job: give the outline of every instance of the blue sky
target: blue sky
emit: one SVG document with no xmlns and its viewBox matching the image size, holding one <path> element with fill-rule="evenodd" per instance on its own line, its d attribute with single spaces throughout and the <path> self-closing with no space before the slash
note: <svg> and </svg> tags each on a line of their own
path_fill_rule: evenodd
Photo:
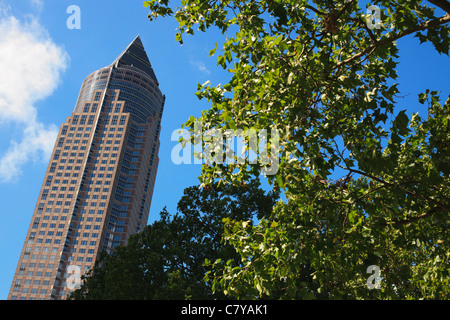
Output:
<svg viewBox="0 0 450 320">
<path fill-rule="evenodd" d="M 161 210 L 165 205 L 173 214 L 184 188 L 198 183 L 200 164 L 176 165 L 171 161 L 171 152 L 177 142 L 171 141 L 171 133 L 192 115 L 198 115 L 210 106 L 205 102 L 199 101 L 195 95 L 197 84 L 211 79 L 212 84 L 226 83 L 229 76 L 217 65 L 214 57 L 208 57 L 208 53 L 221 38 L 219 33 L 212 31 L 185 39 L 182 47 L 175 40 L 176 23 L 171 19 L 159 19 L 150 23 L 142 0 L 45 0 L 0 0 L 0 209 L 0 299 L 6 299 L 40 189 L 59 125 L 72 113 L 83 80 L 90 73 L 111 63 L 139 33 L 160 83 L 160 88 L 167 98 L 162 121 L 160 161 L 149 221 L 157 219 Z M 399 41 L 401 63 L 398 69 L 401 94 L 406 95 L 398 109 L 408 109 L 408 115 L 418 111 L 425 116 L 426 112 L 423 106 L 417 103 L 417 94 L 427 89 L 441 90 L 444 96 L 448 96 L 450 90 L 448 77 L 450 66 L 449 57 L 437 54 L 430 45 L 418 46 L 418 40 L 410 38 Z M 81 11 L 81 29 L 68 29 L 66 20 L 72 15 L 66 11 L 70 5 L 78 5 Z"/>
</svg>

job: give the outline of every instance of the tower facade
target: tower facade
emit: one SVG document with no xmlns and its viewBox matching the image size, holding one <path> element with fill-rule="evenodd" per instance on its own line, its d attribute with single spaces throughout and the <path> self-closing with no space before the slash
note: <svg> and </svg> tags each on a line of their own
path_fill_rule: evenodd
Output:
<svg viewBox="0 0 450 320">
<path fill-rule="evenodd" d="M 147 224 L 158 165 L 159 137 L 161 121 L 165 99 L 159 88 L 159 84 L 141 41 L 139 35 L 112 64 L 90 74 L 83 82 L 75 108 L 71 116 L 61 125 L 16 270 L 8 299 L 65 299 L 71 290 L 75 288 L 82 274 L 93 266 L 98 254 L 105 250 L 109 252 L 118 245 L 126 243 L 129 236 L 142 230 Z"/>
</svg>

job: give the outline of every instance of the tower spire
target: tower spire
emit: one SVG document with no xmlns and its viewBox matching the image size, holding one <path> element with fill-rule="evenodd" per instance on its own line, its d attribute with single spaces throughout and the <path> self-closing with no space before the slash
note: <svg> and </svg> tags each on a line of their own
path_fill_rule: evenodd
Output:
<svg viewBox="0 0 450 320">
<path fill-rule="evenodd" d="M 158 81 L 155 74 L 153 70 L 149 59 L 143 45 L 139 35 L 137 35 L 135 39 L 128 46 L 115 60 L 112 65 L 115 67 L 119 67 L 124 65 L 133 66 L 145 72 L 158 84 Z"/>
</svg>

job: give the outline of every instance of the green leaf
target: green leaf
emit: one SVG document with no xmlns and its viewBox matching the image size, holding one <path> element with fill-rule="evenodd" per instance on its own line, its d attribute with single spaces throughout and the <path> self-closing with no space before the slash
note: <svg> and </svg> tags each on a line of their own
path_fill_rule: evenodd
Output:
<svg viewBox="0 0 450 320">
<path fill-rule="evenodd" d="M 288 76 L 287 83 L 288 85 L 292 84 L 293 79 L 294 75 L 294 72 L 290 72 Z"/>
<path fill-rule="evenodd" d="M 176 33 L 175 38 L 176 36 L 176 41 L 178 41 L 182 46 L 183 42 L 181 33 Z"/>
<path fill-rule="evenodd" d="M 217 49 L 217 45 L 219 44 L 215 43 L 215 45 L 214 49 L 210 50 L 209 52 L 209 56 L 213 56 L 215 53 Z"/>
<path fill-rule="evenodd" d="M 406 110 L 403 110 L 399 112 L 394 121 L 394 126 L 398 133 L 403 136 L 406 136 L 410 131 L 408 128 L 409 120 L 408 116 L 405 114 Z"/>
</svg>

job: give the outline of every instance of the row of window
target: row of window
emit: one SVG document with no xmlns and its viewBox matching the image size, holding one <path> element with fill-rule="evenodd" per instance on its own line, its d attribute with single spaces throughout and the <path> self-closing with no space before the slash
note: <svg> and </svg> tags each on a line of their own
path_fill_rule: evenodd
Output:
<svg viewBox="0 0 450 320">
<path fill-rule="evenodd" d="M 59 229 L 63 229 L 65 228 L 65 224 L 58 224 L 58 227 L 56 223 L 51 223 L 49 224 L 44 222 L 39 224 L 38 222 L 34 222 L 32 226 L 33 229 L 42 228 L 47 228 L 54 229 L 58 228 Z M 47 232 L 52 232 L 52 236 L 53 235 L 53 231 L 49 231 Z M 59 234 L 62 235 L 62 234 L 63 233 Z"/>
<path fill-rule="evenodd" d="M 85 230 L 91 230 L 91 228 L 95 230 L 100 230 L 100 225 L 95 225 L 97 224 L 92 225 L 88 224 L 84 225 L 86 224 L 77 224 L 75 227 L 76 230 L 79 230 L 83 228 L 83 226 Z M 101 219 L 100 220 L 101 222 Z"/>
<path fill-rule="evenodd" d="M 27 294 L 29 293 L 34 294 L 39 294 L 43 295 L 47 294 L 47 289 L 43 289 L 33 288 L 24 287 L 21 292 Z M 19 287 L 14 287 L 13 292 L 19 292 Z"/>
<path fill-rule="evenodd" d="M 97 142 L 97 143 L 102 144 L 113 144 L 113 143 L 117 145 L 120 144 L 121 144 L 121 140 L 114 140 L 114 143 L 112 139 L 104 140 L 106 139 L 99 139 Z"/>
<path fill-rule="evenodd" d="M 92 133 L 87 133 L 81 134 L 83 133 L 68 133 L 67 136 L 69 138 L 89 138 L 91 134 Z M 66 132 L 67 134 L 67 130 L 66 128 Z M 67 127 L 66 125 L 65 127 Z"/>
<path fill-rule="evenodd" d="M 97 207 L 97 203 L 99 207 L 106 207 L 106 202 L 102 202 L 98 203 L 96 202 L 92 202 L 88 203 L 86 200 L 86 202 L 82 202 L 81 205 L 84 206 Z"/>
<path fill-rule="evenodd" d="M 150 94 L 145 90 L 144 90 L 138 86 L 122 81 L 118 80 L 114 80 L 110 82 L 114 88 L 120 90 L 120 99 L 127 98 L 123 99 L 127 102 L 131 100 L 136 102 L 142 105 L 148 106 L 153 112 L 157 110 L 157 105 L 161 104 L 161 101 L 156 101 L 155 102 L 155 98 L 161 100 L 161 98 L 154 94 Z"/>
<path fill-rule="evenodd" d="M 88 241 L 86 240 L 80 240 L 74 239 L 73 241 L 72 239 L 72 244 L 75 245 L 88 246 Z M 93 240 L 94 241 L 89 241 L 89 246 L 95 246 L 97 245 L 97 241 Z"/>
<path fill-rule="evenodd" d="M 74 158 L 68 159 L 59 159 L 61 155 L 61 150 L 56 150 L 54 155 L 53 160 L 59 160 L 60 163 L 66 163 L 67 160 L 67 163 L 75 163 L 75 159 Z M 76 163 L 79 164 L 83 163 L 83 160 L 81 159 L 76 159 Z M 84 157 L 84 153 L 80 153 L 79 152 L 78 157 Z M 71 152 L 70 157 L 75 157 L 76 155 L 76 153 L 72 153 Z M 64 155 L 62 156 L 68 156 L 70 155 L 66 152 L 62 154 Z"/>
<path fill-rule="evenodd" d="M 55 244 L 61 244 L 61 239 L 54 239 L 54 241 L 50 238 L 44 240 L 43 238 L 37 238 L 35 243 L 40 244 L 50 244 L 54 243 Z M 31 239 L 27 242 L 30 243 L 34 243 L 34 241 L 35 240 Z M 62 237 L 62 234 L 61 235 Z"/>
<path fill-rule="evenodd" d="M 50 247 L 48 246 L 44 246 L 46 247 L 42 247 L 42 252 L 50 252 Z M 34 252 L 39 252 L 41 251 L 41 247 L 39 246 L 35 246 L 33 249 Z M 53 247 L 51 251 L 52 252 L 58 252 L 58 247 Z M 27 251 L 25 252 L 31 252 L 31 247 L 27 247 L 25 250 Z"/>
<path fill-rule="evenodd" d="M 75 232 L 74 231 L 73 236 L 79 238 L 79 237 L 88 238 L 98 238 L 98 233 L 93 233 L 85 232 L 83 233 L 79 232 Z"/>
<path fill-rule="evenodd" d="M 86 144 L 90 141 L 86 139 L 81 140 L 79 139 L 71 140 L 73 139 L 67 139 L 66 141 L 65 139 L 66 144 L 73 144 L 71 143 L 78 144 Z M 61 143 L 65 142 L 64 141 L 64 138 L 60 138 L 59 142 Z"/>
<path fill-rule="evenodd" d="M 106 186 L 108 186 L 112 184 L 112 181 L 108 180 L 88 180 L 86 183 L 87 187 L 88 187 L 95 184 L 95 185 L 99 186 L 103 184 Z M 105 171 L 106 169 L 106 167 L 100 167 L 99 171 Z M 114 167 L 111 167 L 107 169 L 110 171 L 114 171 Z M 95 168 L 94 166 L 92 170 L 96 170 L 96 166 Z M 80 191 L 83 191 L 83 188 L 80 188 Z"/>
<path fill-rule="evenodd" d="M 116 146 L 113 147 L 109 146 L 104 146 L 100 145 L 98 146 L 97 146 L 96 150 L 99 151 L 103 151 L 101 150 L 106 151 L 118 151 L 120 148 Z"/>
<path fill-rule="evenodd" d="M 62 221 L 66 221 L 67 220 L 67 216 L 61 215 L 54 215 L 56 216 L 52 216 L 52 221 L 57 221 L 58 219 Z M 50 216 L 48 215 L 44 215 L 42 218 L 43 221 L 50 220 Z M 34 220 L 34 222 L 39 222 L 41 221 L 41 217 L 36 217 Z M 49 210 L 45 212 L 51 212 L 51 210 Z M 55 212 L 56 214 L 56 211 Z M 59 211 L 58 212 L 59 214 Z"/>
<path fill-rule="evenodd" d="M 93 257 L 85 257 L 79 256 L 81 257 L 68 257 L 67 261 L 72 262 L 93 262 Z M 64 284 L 61 286 L 65 286 Z"/>
<path fill-rule="evenodd" d="M 82 115 L 80 119 L 79 116 L 80 115 L 74 115 L 72 119 L 72 125 L 77 125 L 77 124 L 81 125 L 85 125 L 85 124 L 89 125 L 93 125 L 95 118 L 95 116 L 93 115 L 89 116 L 89 118 L 87 118 L 87 115 Z"/>
<path fill-rule="evenodd" d="M 57 206 L 61 206 L 66 205 L 64 206 L 69 206 L 71 205 L 71 201 L 65 201 L 63 205 L 63 201 L 56 201 L 56 207 Z M 37 214 L 41 214 L 44 210 L 44 204 L 41 205 L 43 206 L 39 206 L 37 210 Z M 69 209 L 67 208 L 63 208 L 62 211 L 63 214 L 69 213 Z M 60 213 L 61 211 L 61 208 L 54 208 L 54 213 Z M 55 204 L 55 202 L 53 201 L 49 201 L 48 200 L 47 205 L 52 206 Z M 51 208 L 46 208 L 46 213 L 49 212 L 51 212 Z"/>
<path fill-rule="evenodd" d="M 30 266 L 28 266 L 27 270 L 25 273 L 26 267 L 26 263 L 22 263 L 18 274 L 22 276 L 33 277 L 47 277 L 47 278 L 52 276 L 52 273 L 48 271 L 44 272 L 45 271 L 33 270 L 29 270 Z M 54 268 L 54 263 L 50 263 L 46 265 L 44 264 L 46 263 L 41 263 L 37 264 L 37 269 L 43 269 L 50 270 Z M 32 268 L 36 268 L 36 265 Z M 34 263 L 30 263 L 30 265 L 32 264 Z"/>
<path fill-rule="evenodd" d="M 106 200 L 108 197 L 108 195 L 104 194 L 106 195 L 99 195 L 95 194 L 93 195 L 89 194 L 85 194 L 83 197 L 82 195 L 82 199 L 91 199 L 91 198 L 95 200 L 99 199 L 104 200 Z"/>
<path fill-rule="evenodd" d="M 69 129 L 67 125 L 64 125 L 61 132 L 61 135 L 66 135 L 68 130 L 72 132 L 73 131 L 83 131 L 90 132 L 92 129 L 92 127 L 85 127 L 81 126 L 77 128 L 76 126 L 73 126 Z M 79 133 L 76 135 L 80 134 L 82 133 Z"/>
<path fill-rule="evenodd" d="M 40 258 L 38 254 L 31 254 L 27 252 L 25 252 L 23 258 L 23 260 L 28 260 L 31 256 L 31 260 L 44 260 L 44 261 L 48 259 L 48 256 L 46 255 L 41 255 Z M 49 260 L 54 261 L 56 260 L 56 256 L 55 255 L 51 255 Z M 44 263 L 37 264 L 39 268 L 44 268 Z"/>
<path fill-rule="evenodd" d="M 46 190 L 48 193 L 48 189 L 45 189 L 42 195 L 41 196 L 41 200 L 43 201 L 47 200 L 47 198 L 53 199 L 57 197 L 57 195 L 59 199 L 63 199 L 65 198 L 69 199 L 73 198 L 73 194 L 69 193 L 68 194 L 60 193 L 58 195 L 55 193 L 50 193 L 50 196 L 47 192 L 46 194 Z M 67 184 L 69 180 L 63 180 L 62 184 Z M 77 182 L 76 180 L 72 180 L 71 183 L 72 184 L 76 184 Z"/>
<path fill-rule="evenodd" d="M 55 175 L 58 177 L 79 177 L 79 172 L 66 172 L 64 173 L 60 172 Z M 47 183 L 51 182 L 51 180 L 47 180 Z M 65 169 L 58 169 L 60 170 L 64 170 Z M 63 166 L 61 167 L 63 168 Z"/>
<path fill-rule="evenodd" d="M 17 279 L 15 283 L 15 285 L 22 285 L 20 284 L 27 285 L 42 285 L 49 285 L 49 281 L 47 280 L 34 279 L 33 281 L 30 279 L 23 279 L 23 282 L 22 279 Z"/>
<path fill-rule="evenodd" d="M 67 146 L 64 146 L 63 150 L 68 151 L 68 150 L 79 151 L 77 150 L 85 151 L 87 148 L 87 146 L 80 146 L 76 145 L 72 146 L 65 145 Z M 58 144 L 58 147 L 62 147 L 63 146 Z"/>
<path fill-rule="evenodd" d="M 60 171 L 66 170 L 70 171 L 75 170 L 75 171 L 79 171 L 81 170 L 81 166 L 77 166 L 73 167 L 72 165 L 66 166 L 68 167 L 61 166 L 61 165 L 57 167 L 58 162 L 55 162 L 51 164 L 50 173 L 56 172 L 55 171 L 56 169 Z"/>
<path fill-rule="evenodd" d="M 162 95 L 159 89 L 153 82 L 146 79 L 146 77 L 142 77 L 136 72 L 131 72 L 125 71 L 125 75 L 122 70 L 118 69 L 116 69 L 114 75 L 114 79 L 118 80 L 123 79 L 134 83 L 137 85 L 132 85 L 138 88 L 142 91 L 146 90 L 152 94 L 158 97 Z M 130 78 L 133 77 L 134 79 Z"/>
</svg>

